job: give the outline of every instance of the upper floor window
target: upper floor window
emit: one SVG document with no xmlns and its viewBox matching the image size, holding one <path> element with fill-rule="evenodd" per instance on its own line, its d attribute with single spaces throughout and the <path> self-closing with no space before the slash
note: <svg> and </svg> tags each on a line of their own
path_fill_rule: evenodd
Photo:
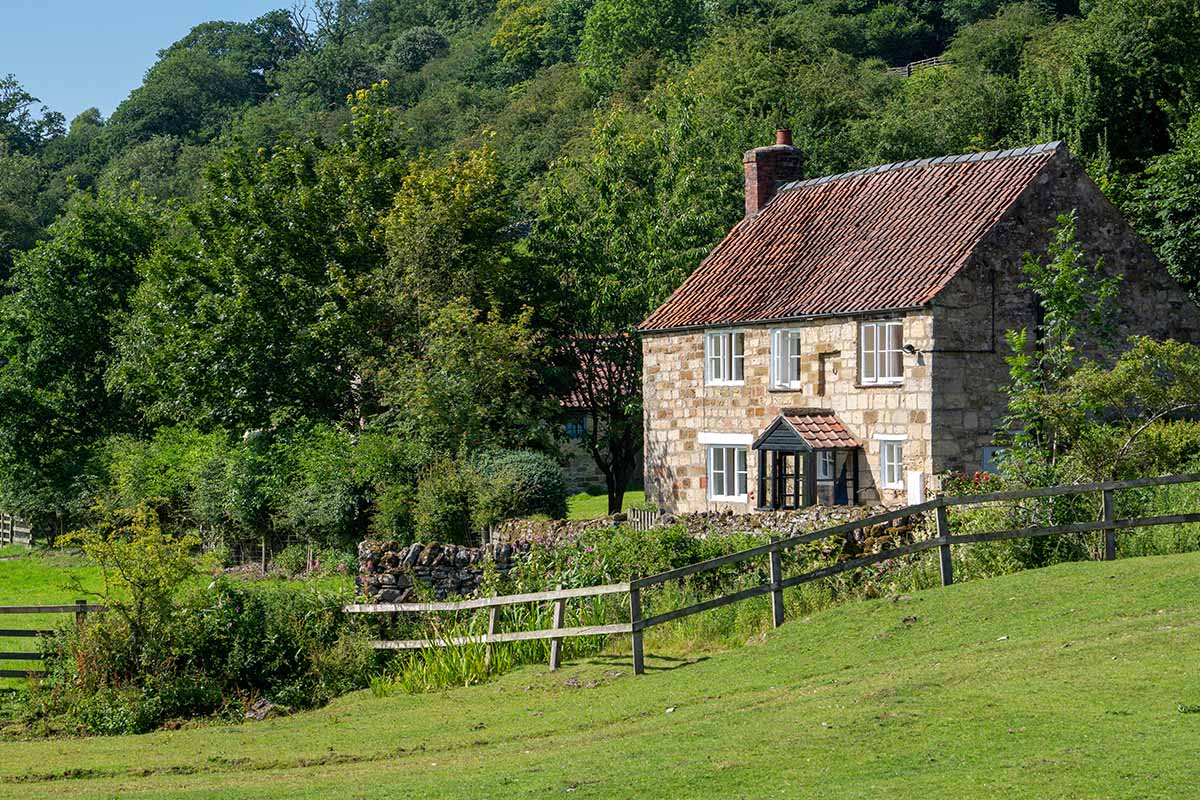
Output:
<svg viewBox="0 0 1200 800">
<path fill-rule="evenodd" d="M 801 388 L 801 359 L 800 332 L 795 330 L 778 329 L 771 332 L 771 388 L 779 390 L 797 390 Z"/>
<path fill-rule="evenodd" d="M 861 384 L 883 384 L 900 383 L 903 379 L 903 323 L 898 321 L 861 322 L 859 334 L 859 375 Z"/>
<path fill-rule="evenodd" d="M 741 384 L 744 380 L 744 334 L 740 332 L 714 332 L 705 335 L 706 368 L 706 384 Z"/>
</svg>

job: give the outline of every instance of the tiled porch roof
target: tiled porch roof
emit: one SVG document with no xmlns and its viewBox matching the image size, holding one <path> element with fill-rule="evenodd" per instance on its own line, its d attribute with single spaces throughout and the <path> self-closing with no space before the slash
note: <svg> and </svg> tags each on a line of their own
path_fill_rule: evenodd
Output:
<svg viewBox="0 0 1200 800">
<path fill-rule="evenodd" d="M 795 449 L 855 449 L 862 446 L 846 428 L 833 411 L 821 409 L 785 409 L 783 413 L 772 422 L 754 442 L 754 449 L 786 450 Z"/>
</svg>

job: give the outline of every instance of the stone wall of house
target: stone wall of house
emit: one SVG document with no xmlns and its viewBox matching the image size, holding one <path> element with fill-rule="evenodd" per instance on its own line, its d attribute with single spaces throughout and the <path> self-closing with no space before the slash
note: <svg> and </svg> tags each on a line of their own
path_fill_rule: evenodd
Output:
<svg viewBox="0 0 1200 800">
<path fill-rule="evenodd" d="M 1154 258 L 1152 253 L 1065 150 L 1061 150 L 978 247 L 967 265 L 941 292 L 932 305 L 934 352 L 926 355 L 934 368 L 932 466 L 934 473 L 950 470 L 974 471 L 981 469 L 984 448 L 993 444 L 1007 414 L 1007 396 L 1002 392 L 1008 377 L 1006 330 L 1033 329 L 1037 322 L 1035 297 L 1019 286 L 1025 279 L 1022 269 L 1023 253 L 1044 254 L 1058 215 L 1078 210 L 1078 238 L 1090 258 L 1102 258 L 1107 273 L 1124 275 L 1116 305 L 1116 344 L 1121 347 L 1133 334 L 1200 342 L 1200 310 Z"/>
<path fill-rule="evenodd" d="M 605 477 L 581 437 L 572 438 L 568 437 L 561 449 L 565 458 L 564 472 L 569 492 L 574 493 L 607 489 Z M 594 416 L 590 412 L 572 411 L 573 421 L 582 424 L 586 423 L 589 427 L 595 424 Z M 639 453 L 632 483 L 636 483 L 637 477 L 641 471 L 641 457 Z"/>
<path fill-rule="evenodd" d="M 707 442 L 713 435 L 734 436 L 748 445 L 785 408 L 819 408 L 833 410 L 865 449 L 859 460 L 860 502 L 902 502 L 905 493 L 879 490 L 880 444 L 875 437 L 882 434 L 907 436 L 904 446 L 905 469 L 930 474 L 932 385 L 929 364 L 923 356 L 905 357 L 905 379 L 901 385 L 860 386 L 857 359 L 858 322 L 872 317 L 736 327 L 745 334 L 744 384 L 739 386 L 709 386 L 705 384 L 704 330 L 653 333 L 643 336 L 645 449 L 644 475 L 648 501 L 675 513 L 718 510 L 749 511 L 755 506 L 757 463 L 755 451 L 748 452 L 749 496 L 747 503 L 729 504 L 709 500 L 706 469 Z M 776 391 L 769 386 L 770 331 L 781 326 L 801 332 L 802 386 L 799 391 Z M 911 312 L 897 316 L 904 321 L 904 341 L 923 351 L 931 348 L 932 318 L 927 312 Z"/>
</svg>

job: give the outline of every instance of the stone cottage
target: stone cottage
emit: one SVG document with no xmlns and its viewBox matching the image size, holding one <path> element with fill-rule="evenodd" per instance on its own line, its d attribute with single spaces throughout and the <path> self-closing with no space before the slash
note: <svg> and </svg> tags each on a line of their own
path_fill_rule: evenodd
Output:
<svg viewBox="0 0 1200 800">
<path fill-rule="evenodd" d="M 1006 330 L 1035 327 L 1041 309 L 1031 293 L 1021 288 L 1023 254 L 1044 252 L 1059 214 L 1078 211 L 1078 238 L 1090 258 L 1102 258 L 1107 272 L 1124 274 L 1118 301 L 1117 342 L 1138 334 L 1200 342 L 1200 312 L 1060 143 L 886 165 L 801 181 L 801 156 L 784 130 L 775 144 L 745 153 L 745 216 L 670 298 L 643 322 L 645 444 L 644 467 L 647 499 L 671 511 L 770 509 L 822 504 L 918 501 L 945 470 L 989 470 L 998 454 L 995 441 L 1006 412 Z"/>
</svg>

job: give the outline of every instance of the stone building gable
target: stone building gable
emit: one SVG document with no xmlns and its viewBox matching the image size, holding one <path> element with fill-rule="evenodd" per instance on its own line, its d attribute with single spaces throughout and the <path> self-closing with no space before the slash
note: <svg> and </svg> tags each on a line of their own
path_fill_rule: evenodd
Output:
<svg viewBox="0 0 1200 800">
<path fill-rule="evenodd" d="M 1007 344 L 1004 337 L 1006 330 L 1031 329 L 1037 324 L 1037 303 L 1031 292 L 1022 289 L 1024 253 L 1045 254 L 1058 215 L 1077 211 L 1077 236 L 1090 258 L 1102 257 L 1106 275 L 1124 275 L 1116 302 L 1114 346 L 1119 350 L 1132 334 L 1200 342 L 1200 309 L 1157 260 L 1143 241 L 1064 148 L 1060 150 L 976 248 L 967 264 L 931 303 L 934 346 L 930 358 L 933 368 L 933 471 L 976 470 L 983 466 L 983 449 L 993 444 L 1007 414 Z M 1095 352 L 1097 342 L 1084 343 Z"/>
</svg>

